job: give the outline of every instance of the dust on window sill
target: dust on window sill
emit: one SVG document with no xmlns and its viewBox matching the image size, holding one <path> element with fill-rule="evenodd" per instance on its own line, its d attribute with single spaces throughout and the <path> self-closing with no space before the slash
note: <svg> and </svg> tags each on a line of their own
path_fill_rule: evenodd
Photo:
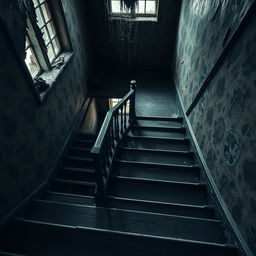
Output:
<svg viewBox="0 0 256 256">
<path fill-rule="evenodd" d="M 47 97 L 57 81 L 58 78 L 62 73 L 67 65 L 70 61 L 73 55 L 73 52 L 62 52 L 59 57 L 52 63 L 52 67 L 53 67 L 50 71 L 44 72 L 36 79 L 44 81 L 45 85 L 48 85 L 48 88 L 45 90 L 41 92 L 38 92 L 40 99 L 41 102 L 44 102 Z"/>
</svg>

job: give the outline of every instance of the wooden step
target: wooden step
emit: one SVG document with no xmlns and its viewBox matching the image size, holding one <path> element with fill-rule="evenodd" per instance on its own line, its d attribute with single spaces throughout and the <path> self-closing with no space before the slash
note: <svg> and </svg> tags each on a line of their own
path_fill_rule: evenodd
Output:
<svg viewBox="0 0 256 256">
<path fill-rule="evenodd" d="M 168 203 L 152 201 L 144 200 L 140 200 L 110 196 L 106 196 L 106 205 L 111 208 L 125 209 L 132 210 L 149 212 L 165 214 L 172 215 L 187 216 L 197 218 L 214 219 L 215 215 L 213 206 L 204 205 L 206 206 L 189 205 L 173 203 Z"/>
<path fill-rule="evenodd" d="M 113 176 L 111 178 L 110 191 L 110 195 L 117 197 L 127 198 L 139 200 L 146 200 L 160 202 L 173 203 L 194 205 L 198 205 L 202 206 L 207 205 L 207 190 L 205 185 L 189 183 L 181 182 L 170 182 L 154 180 L 133 178 L 127 177 L 120 177 Z"/>
<path fill-rule="evenodd" d="M 152 149 L 161 150 L 168 150 L 185 151 L 189 151 L 190 147 L 190 144 L 189 139 L 183 138 L 170 138 L 166 137 L 166 138 L 140 136 L 136 136 L 128 135 L 123 140 L 121 145 L 125 147 L 134 148 Z"/>
<path fill-rule="evenodd" d="M 155 137 L 160 137 L 167 138 L 165 137 L 174 138 L 185 138 L 186 134 L 186 129 L 182 127 L 167 127 L 151 126 L 147 126 L 133 125 L 130 130 L 128 134 L 131 135 L 136 136 Z"/>
<path fill-rule="evenodd" d="M 200 180 L 200 168 L 196 166 L 169 165 L 155 164 L 142 162 L 132 161 L 118 160 L 114 162 L 113 169 L 113 174 L 121 176 L 130 177 L 140 178 L 157 179 L 171 181 L 178 181 L 183 182 L 198 183 Z"/>
<path fill-rule="evenodd" d="M 34 200 L 30 208 L 28 214 L 24 217 L 27 219 L 65 225 L 80 226 L 105 229 L 140 234 L 144 234 L 158 236 L 192 240 L 217 243 L 224 243 L 225 240 L 221 222 L 217 220 L 188 217 L 173 215 L 160 214 L 127 210 L 88 206 L 75 205 L 39 200 Z"/>
<path fill-rule="evenodd" d="M 94 167 L 94 163 L 92 158 L 85 157 L 81 157 L 65 156 L 63 160 L 62 167 L 80 168 L 83 168 L 88 169 L 86 168 L 93 169 Z"/>
<path fill-rule="evenodd" d="M 43 194 L 42 199 L 44 200 L 58 202 L 74 204 L 89 205 L 95 205 L 95 200 L 93 196 L 86 196 L 73 194 L 60 192 L 48 191 Z"/>
<path fill-rule="evenodd" d="M 95 182 L 95 173 L 94 169 L 78 168 L 65 167 L 61 167 L 58 171 L 57 176 L 59 178 L 71 180 L 86 181 L 91 182 Z"/>
<path fill-rule="evenodd" d="M 140 162 L 156 163 L 163 164 L 167 164 L 188 165 L 194 165 L 194 153 L 189 151 L 184 151 L 164 150 L 160 150 L 142 149 L 134 148 L 120 147 L 118 151 L 118 159 L 121 160 Z"/>
<path fill-rule="evenodd" d="M 0 242 L 2 248 L 8 251 L 14 252 L 25 253 L 36 256 L 57 255 L 68 256 L 72 255 L 81 256 L 87 255 L 116 256 L 132 256 L 142 256 L 146 255 L 151 256 L 169 256 L 171 251 L 171 256 L 185 256 L 189 255 L 206 256 L 238 256 L 238 250 L 234 246 L 205 242 L 200 242 L 182 239 L 165 238 L 154 236 L 135 234 L 97 228 L 93 228 L 52 224 L 41 221 L 34 221 L 21 219 L 17 219 L 11 223 L 10 227 L 4 238 Z"/>
<path fill-rule="evenodd" d="M 86 182 L 70 180 L 56 178 L 54 179 L 53 180 L 51 190 L 55 192 L 61 192 L 73 194 L 90 195 L 94 195 L 95 191 L 96 184 L 91 182 Z"/>
</svg>

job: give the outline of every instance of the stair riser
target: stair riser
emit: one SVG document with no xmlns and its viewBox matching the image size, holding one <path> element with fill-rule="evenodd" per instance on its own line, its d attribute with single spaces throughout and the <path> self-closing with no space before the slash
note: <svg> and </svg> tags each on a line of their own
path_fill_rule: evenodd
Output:
<svg viewBox="0 0 256 256">
<path fill-rule="evenodd" d="M 169 130 L 165 131 L 159 130 L 141 129 L 135 129 L 133 128 L 128 134 L 132 136 L 139 136 L 152 137 L 175 138 L 185 138 L 185 132 L 181 131 L 173 131 Z"/>
<path fill-rule="evenodd" d="M 84 195 L 89 195 L 93 196 L 95 191 L 95 187 L 91 186 L 82 185 L 76 184 L 71 184 L 58 182 L 54 182 L 53 181 L 51 190 L 56 192 L 60 192 L 73 194 Z"/>
<path fill-rule="evenodd" d="M 64 170 L 60 170 L 58 173 L 58 178 L 61 178 L 71 180 L 83 181 L 94 182 L 95 180 L 95 175 L 94 173 L 84 172 L 77 171 L 73 170 L 72 171 Z"/>
<path fill-rule="evenodd" d="M 136 151 L 126 150 L 120 150 L 119 153 L 118 159 L 122 160 L 131 161 L 146 162 L 151 163 L 168 164 L 189 165 L 194 165 L 194 158 L 193 154 L 178 153 L 174 153 L 154 152 Z"/>
<path fill-rule="evenodd" d="M 63 166 L 67 167 L 80 168 L 88 168 L 92 169 L 94 168 L 94 164 L 93 161 L 79 160 L 70 159 L 64 158 L 63 162 Z"/>
<path fill-rule="evenodd" d="M 207 205 L 207 192 L 205 188 L 206 187 L 175 184 L 160 184 L 154 183 L 133 181 L 129 181 L 121 179 L 114 179 L 110 187 L 110 194 L 114 196 L 134 199 L 154 201 L 160 202 L 164 202 L 184 204 L 195 205 Z"/>
<path fill-rule="evenodd" d="M 159 140 L 159 141 L 155 139 L 154 140 L 148 139 L 141 139 L 128 137 L 122 144 L 122 146 L 133 148 L 142 148 L 149 149 L 168 150 L 185 151 L 189 151 L 190 146 L 189 145 L 189 141 L 177 141 Z"/>
<path fill-rule="evenodd" d="M 157 127 L 155 126 L 164 127 L 170 128 L 169 127 L 181 128 L 183 126 L 182 121 L 165 121 L 143 120 L 137 120 L 137 124 L 143 126 L 150 126 Z"/>
<path fill-rule="evenodd" d="M 135 255 L 136 256 L 153 256 L 157 255 L 162 256 L 169 256 L 171 251 L 173 256 L 185 256 L 189 255 L 206 256 L 238 256 L 237 250 L 233 249 L 210 246 L 201 244 L 185 243 L 178 241 L 166 241 L 152 238 L 127 236 L 118 234 L 93 231 L 69 229 L 62 227 L 54 227 L 45 225 L 15 222 L 3 241 L 3 247 L 10 251 L 17 252 L 26 253 L 29 255 L 41 256 L 50 255 L 59 255 L 68 256 L 72 255 L 81 256 L 87 255 L 118 256 L 122 255 L 127 256 Z"/>
<path fill-rule="evenodd" d="M 127 201 L 119 199 L 108 199 L 107 202 L 107 206 L 110 207 L 114 208 L 131 210 L 157 213 L 184 216 L 194 217 L 197 218 L 214 219 L 214 211 L 211 209 L 203 208 L 205 209 L 198 208 L 188 207 L 169 205 L 160 204 L 135 201 Z"/>
<path fill-rule="evenodd" d="M 92 141 L 80 141 L 76 140 L 78 141 L 74 141 L 73 145 L 74 147 L 85 148 L 92 148 L 94 144 L 94 142 Z"/>
<path fill-rule="evenodd" d="M 84 197 L 84 198 L 77 195 L 78 196 L 69 196 L 64 194 L 62 195 L 55 194 L 49 193 L 45 193 L 42 198 L 43 200 L 54 201 L 52 202 L 68 203 L 72 204 L 87 205 L 94 205 L 95 203 L 94 198 L 93 198 L 87 197 L 89 198 Z"/>
<path fill-rule="evenodd" d="M 120 176 L 129 177 L 141 178 L 161 180 L 172 181 L 189 182 L 194 183 L 198 183 L 200 179 L 200 170 L 197 168 L 190 167 L 184 168 L 177 168 L 179 167 L 167 168 L 153 167 L 144 165 L 128 164 L 119 164 L 115 164 L 115 165 L 113 169 L 113 174 Z"/>
<path fill-rule="evenodd" d="M 70 148 L 69 153 L 68 155 L 70 156 L 79 157 L 92 158 L 92 155 L 90 154 L 90 150 L 85 150 L 81 148 L 82 149 L 78 148 Z"/>
</svg>

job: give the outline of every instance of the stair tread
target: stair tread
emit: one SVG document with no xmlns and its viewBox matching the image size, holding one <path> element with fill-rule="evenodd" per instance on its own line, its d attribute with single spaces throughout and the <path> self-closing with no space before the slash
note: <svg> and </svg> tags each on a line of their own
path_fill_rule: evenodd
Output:
<svg viewBox="0 0 256 256">
<path fill-rule="evenodd" d="M 184 151 L 170 150 L 156 149 L 140 148 L 136 148 L 120 146 L 119 149 L 122 150 L 131 151 L 148 152 L 165 153 L 182 154 L 192 154 L 193 156 L 194 152 L 190 151 Z"/>
<path fill-rule="evenodd" d="M 200 168 L 196 165 L 189 165 L 173 164 L 160 163 L 152 162 L 135 161 L 127 160 L 118 159 L 116 160 L 115 161 L 115 162 L 120 163 L 127 163 L 137 165 L 146 165 L 159 166 L 169 168 L 179 167 L 184 168 Z"/>
<path fill-rule="evenodd" d="M 48 201 L 36 200 L 34 203 L 33 208 L 26 217 L 37 220 L 41 220 L 76 226 L 87 226 L 95 228 L 102 228 L 121 231 L 144 234 L 172 237 L 176 237 L 188 239 L 193 239 L 201 241 L 207 241 L 223 243 L 224 239 L 223 229 L 219 220 L 215 220 L 201 219 L 189 217 L 142 212 L 119 209 L 89 206 L 73 205 Z M 208 231 L 210 229 L 210 234 Z"/>
<path fill-rule="evenodd" d="M 166 141 L 185 141 L 189 142 L 189 139 L 187 138 L 178 138 L 162 137 L 149 136 L 145 136 L 135 135 L 129 134 L 125 136 L 128 139 L 147 139 L 151 140 Z"/>
<path fill-rule="evenodd" d="M 159 120 L 174 121 L 181 121 L 184 119 L 181 117 L 174 117 L 176 118 L 171 117 L 155 116 L 136 116 L 136 119 L 143 120 Z"/>
<path fill-rule="evenodd" d="M 67 183 L 77 185 L 75 184 L 79 185 L 94 186 L 96 185 L 96 183 L 84 181 L 71 180 L 67 179 L 57 178 L 55 178 L 52 180 L 58 182 L 63 183 Z"/>
<path fill-rule="evenodd" d="M 65 156 L 66 159 L 75 160 L 84 161 L 93 162 L 93 159 L 92 158 L 80 157 L 70 156 L 69 155 Z"/>
<path fill-rule="evenodd" d="M 133 124 L 135 125 L 132 125 L 131 129 L 147 129 L 162 130 L 172 130 L 170 131 L 174 130 L 181 131 L 186 131 L 186 128 L 184 127 L 173 127 L 169 126 L 171 127 L 160 126 L 144 125 L 139 125 Z"/>
<path fill-rule="evenodd" d="M 131 177 L 116 175 L 112 175 L 111 177 L 115 179 L 121 180 L 134 181 L 145 183 L 151 183 L 166 184 L 173 185 L 171 184 L 184 185 L 200 187 L 206 187 L 206 185 L 199 182 L 185 182 L 177 181 L 165 180 L 153 179 L 147 178 Z"/>
<path fill-rule="evenodd" d="M 90 168 L 82 168 L 76 167 L 78 168 L 74 167 L 67 167 L 63 166 L 59 168 L 61 170 L 78 172 L 92 173 L 93 175 L 95 172 L 95 170 Z"/>
</svg>

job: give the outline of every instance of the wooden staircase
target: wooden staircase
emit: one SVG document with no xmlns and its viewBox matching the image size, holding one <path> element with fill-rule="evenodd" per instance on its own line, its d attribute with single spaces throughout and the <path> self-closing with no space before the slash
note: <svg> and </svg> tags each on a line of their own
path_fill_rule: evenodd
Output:
<svg viewBox="0 0 256 256">
<path fill-rule="evenodd" d="M 96 206 L 94 196 L 96 183 L 93 162 L 89 152 L 95 141 L 95 137 L 80 132 L 72 144 L 48 190 L 39 197 L 32 200 L 23 215 L 10 221 L 7 229 L 1 238 L 0 255 L 28 255 L 43 256 L 72 255 L 76 256 L 93 255 L 105 256 L 122 255 L 164 255 L 181 256 L 185 255 L 208 256 L 232 256 L 239 255 L 239 251 L 233 244 L 228 244 L 224 233 L 222 220 L 215 217 L 215 207 L 210 202 L 206 185 L 201 182 L 201 171 L 194 158 L 195 152 L 191 151 L 190 141 L 186 133 L 182 118 L 137 117 L 137 121 L 126 134 L 119 144 L 111 173 L 110 187 L 102 205 Z"/>
</svg>

